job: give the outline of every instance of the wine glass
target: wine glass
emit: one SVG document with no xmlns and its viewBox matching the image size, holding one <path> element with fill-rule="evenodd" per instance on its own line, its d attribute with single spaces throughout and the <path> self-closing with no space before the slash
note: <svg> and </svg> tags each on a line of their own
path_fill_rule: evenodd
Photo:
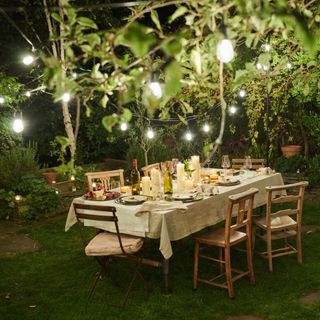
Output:
<svg viewBox="0 0 320 320">
<path fill-rule="evenodd" d="M 225 175 L 226 174 L 226 170 L 230 167 L 231 163 L 230 165 L 230 160 L 228 155 L 223 155 L 222 158 L 222 163 L 221 165 L 224 170 Z"/>
<path fill-rule="evenodd" d="M 245 156 L 245 160 L 244 165 L 246 170 L 251 170 L 252 168 L 252 161 L 250 156 Z"/>
</svg>

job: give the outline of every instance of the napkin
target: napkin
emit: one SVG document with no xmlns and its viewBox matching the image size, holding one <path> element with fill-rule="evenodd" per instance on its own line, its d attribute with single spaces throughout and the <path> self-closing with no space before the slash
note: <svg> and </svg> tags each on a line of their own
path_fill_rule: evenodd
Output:
<svg viewBox="0 0 320 320">
<path fill-rule="evenodd" d="M 150 201 L 144 202 L 140 208 L 139 208 L 135 214 L 137 216 L 139 216 L 146 212 L 160 212 L 165 213 L 169 211 L 178 210 L 184 211 L 188 209 L 187 205 L 179 201 L 169 202 L 161 200 L 162 201 Z"/>
</svg>

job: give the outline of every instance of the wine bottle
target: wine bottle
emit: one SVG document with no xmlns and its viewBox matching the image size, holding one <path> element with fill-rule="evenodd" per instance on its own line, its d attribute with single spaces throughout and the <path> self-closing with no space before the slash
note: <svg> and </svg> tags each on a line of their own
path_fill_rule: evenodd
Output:
<svg viewBox="0 0 320 320">
<path fill-rule="evenodd" d="M 164 193 L 167 194 L 171 194 L 173 193 L 172 178 L 172 174 L 169 168 L 169 162 L 167 161 L 166 160 L 165 165 L 164 180 Z"/>
<path fill-rule="evenodd" d="M 139 171 L 137 167 L 137 161 L 135 158 L 133 161 L 133 167 L 130 174 L 131 183 L 131 187 L 132 195 L 139 195 L 140 193 L 140 175 Z"/>
</svg>

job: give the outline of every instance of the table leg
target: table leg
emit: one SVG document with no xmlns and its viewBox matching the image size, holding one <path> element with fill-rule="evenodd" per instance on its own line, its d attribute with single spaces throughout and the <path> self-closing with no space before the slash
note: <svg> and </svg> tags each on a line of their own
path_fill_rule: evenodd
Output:
<svg viewBox="0 0 320 320">
<path fill-rule="evenodd" d="M 172 291 L 169 285 L 169 259 L 167 259 L 163 258 L 163 262 L 162 263 L 164 279 L 165 294 L 170 294 Z"/>
</svg>

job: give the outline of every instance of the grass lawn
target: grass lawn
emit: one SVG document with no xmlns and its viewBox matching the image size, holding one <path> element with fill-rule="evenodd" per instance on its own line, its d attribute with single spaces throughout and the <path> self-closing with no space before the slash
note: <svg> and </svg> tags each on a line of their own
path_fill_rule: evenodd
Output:
<svg viewBox="0 0 320 320">
<path fill-rule="evenodd" d="M 268 273 L 266 261 L 254 256 L 254 265 L 257 285 L 252 287 L 246 277 L 235 283 L 235 299 L 230 301 L 225 290 L 201 284 L 196 292 L 192 292 L 193 260 L 193 239 L 188 238 L 173 244 L 174 255 L 171 261 L 170 269 L 173 293 L 167 296 L 163 294 L 163 285 L 161 269 L 144 266 L 142 271 L 153 287 L 153 292 L 148 295 L 139 281 L 135 282 L 135 287 L 124 310 L 109 305 L 120 301 L 124 290 L 111 286 L 106 277 L 100 281 L 92 298 L 88 300 L 88 293 L 98 267 L 94 259 L 85 256 L 78 232 L 78 227 L 74 227 L 65 234 L 64 230 L 65 215 L 49 221 L 26 226 L 24 232 L 29 234 L 39 242 L 40 250 L 34 253 L 5 257 L 0 257 L 0 319 L 24 320 L 31 319 L 191 319 L 225 319 L 233 315 L 255 315 L 267 319 L 300 319 L 320 319 L 320 301 L 310 305 L 303 305 L 298 302 L 299 297 L 320 290 L 320 232 L 303 233 L 303 252 L 304 262 L 302 266 L 297 265 L 295 256 L 282 257 L 274 260 L 274 273 Z M 320 204 L 305 202 L 303 221 L 304 225 L 319 224 Z M 124 261 L 114 260 L 112 264 L 113 268 L 113 277 L 127 284 L 128 264 Z M 241 253 L 235 253 L 234 264 L 244 264 L 245 258 Z M 149 250 L 158 254 L 158 242 L 153 241 Z M 11 293 L 11 299 L 4 299 L 6 293 Z"/>
</svg>

